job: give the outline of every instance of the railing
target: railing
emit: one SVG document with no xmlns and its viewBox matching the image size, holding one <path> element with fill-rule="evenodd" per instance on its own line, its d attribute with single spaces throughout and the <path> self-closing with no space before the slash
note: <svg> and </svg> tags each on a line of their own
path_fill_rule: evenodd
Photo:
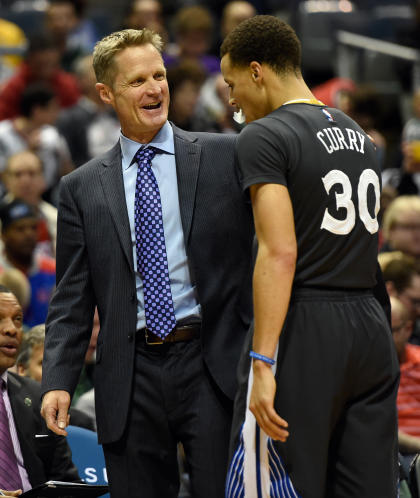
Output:
<svg viewBox="0 0 420 498">
<path fill-rule="evenodd" d="M 338 43 L 336 64 L 338 76 L 350 78 L 358 82 L 364 80 L 363 74 L 366 69 L 366 64 L 369 54 L 375 53 L 407 61 L 412 63 L 412 89 L 420 88 L 420 51 L 416 49 L 411 48 L 345 31 L 339 30 L 336 34 Z"/>
</svg>

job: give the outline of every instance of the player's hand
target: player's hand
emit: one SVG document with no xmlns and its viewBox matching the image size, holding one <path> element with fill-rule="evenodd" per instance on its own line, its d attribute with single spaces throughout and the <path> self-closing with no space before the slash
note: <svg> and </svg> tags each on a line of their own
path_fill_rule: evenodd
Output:
<svg viewBox="0 0 420 498">
<path fill-rule="evenodd" d="M 49 429 L 59 435 L 67 436 L 67 433 L 65 429 L 69 424 L 69 420 L 70 418 L 68 412 L 70 405 L 70 395 L 67 391 L 61 390 L 54 390 L 46 393 L 43 398 L 41 409 L 41 414 L 45 420 Z"/>
<path fill-rule="evenodd" d="M 285 442 L 289 434 L 287 430 L 288 423 L 278 415 L 274 409 L 274 398 L 276 390 L 276 382 L 270 366 L 259 360 L 253 360 L 253 368 L 254 376 L 249 408 L 254 415 L 260 428 L 270 437 L 275 440 Z"/>
<path fill-rule="evenodd" d="M 20 489 L 13 491 L 4 490 L 0 489 L 0 493 L 5 496 L 12 497 L 16 497 L 22 494 L 22 490 Z"/>
</svg>

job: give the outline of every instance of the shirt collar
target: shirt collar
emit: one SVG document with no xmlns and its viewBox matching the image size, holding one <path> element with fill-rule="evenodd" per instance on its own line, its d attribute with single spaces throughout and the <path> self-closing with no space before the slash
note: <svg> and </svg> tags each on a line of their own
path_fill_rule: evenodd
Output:
<svg viewBox="0 0 420 498">
<path fill-rule="evenodd" d="M 175 153 L 173 131 L 171 126 L 167 120 L 164 125 L 150 142 L 146 144 L 141 144 L 126 137 L 125 137 L 121 131 L 120 138 L 120 143 L 122 155 L 126 162 L 125 170 L 129 168 L 133 162 L 134 155 L 135 155 L 141 146 L 151 146 L 155 147 L 164 153 L 173 155 Z"/>
<path fill-rule="evenodd" d="M 5 387 L 6 385 L 7 387 L 7 381 L 8 379 L 7 374 L 7 370 L 4 372 L 2 372 L 4 373 L 0 375 L 0 378 L 3 379 Z"/>
</svg>

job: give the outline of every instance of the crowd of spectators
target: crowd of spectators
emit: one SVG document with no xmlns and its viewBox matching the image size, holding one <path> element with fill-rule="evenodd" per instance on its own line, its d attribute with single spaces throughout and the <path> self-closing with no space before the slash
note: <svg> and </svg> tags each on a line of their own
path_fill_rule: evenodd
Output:
<svg viewBox="0 0 420 498">
<path fill-rule="evenodd" d="M 96 92 L 91 52 L 96 41 L 108 32 L 124 28 L 149 28 L 159 33 L 164 41 L 163 57 L 166 65 L 171 98 L 169 120 L 187 130 L 238 134 L 243 126 L 233 120 L 233 109 L 229 104 L 227 86 L 220 73 L 218 49 L 221 41 L 238 23 L 258 13 L 283 15 L 288 22 L 297 17 L 300 1 L 273 1 L 169 2 L 162 0 L 133 0 L 121 5 L 119 15 L 107 14 L 105 4 L 99 16 L 97 4 L 83 0 L 47 0 L 40 16 L 39 2 L 26 2 L 23 9 L 36 11 L 41 23 L 17 22 L 18 0 L 0 3 L 0 100 L 0 219 L 1 223 L 0 282 L 12 288 L 24 310 L 24 330 L 45 323 L 49 299 L 54 288 L 57 186 L 61 177 L 114 145 L 120 133 L 119 123 L 112 109 L 103 103 Z M 408 112 L 390 113 L 385 95 L 370 82 L 358 82 L 333 74 L 319 85 L 314 79 L 313 92 L 325 104 L 340 108 L 353 117 L 375 142 L 379 161 L 383 170 L 383 189 L 380 214 L 380 261 L 392 302 L 393 331 L 402 368 L 402 392 L 398 399 L 404 406 L 408 380 L 416 382 L 417 388 L 411 391 L 417 408 L 408 415 L 401 414 L 402 434 L 412 435 L 414 439 L 401 439 L 411 453 L 420 451 L 420 356 L 418 349 L 420 341 L 420 88 L 407 87 L 406 78 L 402 87 L 413 103 Z M 419 46 L 420 3 L 412 2 L 413 21 L 411 29 L 396 34 L 396 41 L 415 48 Z M 94 415 L 93 394 L 89 380 L 92 363 L 88 361 L 78 393 L 90 416 Z M 20 373 L 27 375 L 32 371 L 28 358 Z M 33 342 L 44 333 L 37 331 L 27 339 Z M 364 2 L 377 7 L 390 2 Z M 362 8 L 362 2 L 352 2 L 355 7 Z M 32 353 L 37 357 L 35 342 Z"/>
</svg>

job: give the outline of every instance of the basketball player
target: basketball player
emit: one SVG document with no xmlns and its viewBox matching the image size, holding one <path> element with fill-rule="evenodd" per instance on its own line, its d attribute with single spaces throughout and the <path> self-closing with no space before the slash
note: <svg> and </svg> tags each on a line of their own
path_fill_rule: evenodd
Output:
<svg viewBox="0 0 420 498">
<path fill-rule="evenodd" d="M 302 78 L 300 66 L 300 43 L 291 27 L 277 18 L 269 16 L 256 16 L 242 23 L 224 39 L 221 49 L 223 75 L 230 88 L 230 103 L 243 113 L 248 124 L 240 134 L 237 149 L 243 189 L 250 193 L 259 245 L 254 275 L 254 329 L 241 360 L 239 373 L 240 387 L 236 402 L 232 439 L 232 455 L 226 489 L 226 497 L 389 498 L 397 495 L 397 440 L 395 403 L 398 383 L 398 364 L 389 327 L 382 309 L 371 292 L 375 282 L 379 207 L 381 182 L 374 146 L 362 129 L 346 115 L 317 101 Z"/>
</svg>

